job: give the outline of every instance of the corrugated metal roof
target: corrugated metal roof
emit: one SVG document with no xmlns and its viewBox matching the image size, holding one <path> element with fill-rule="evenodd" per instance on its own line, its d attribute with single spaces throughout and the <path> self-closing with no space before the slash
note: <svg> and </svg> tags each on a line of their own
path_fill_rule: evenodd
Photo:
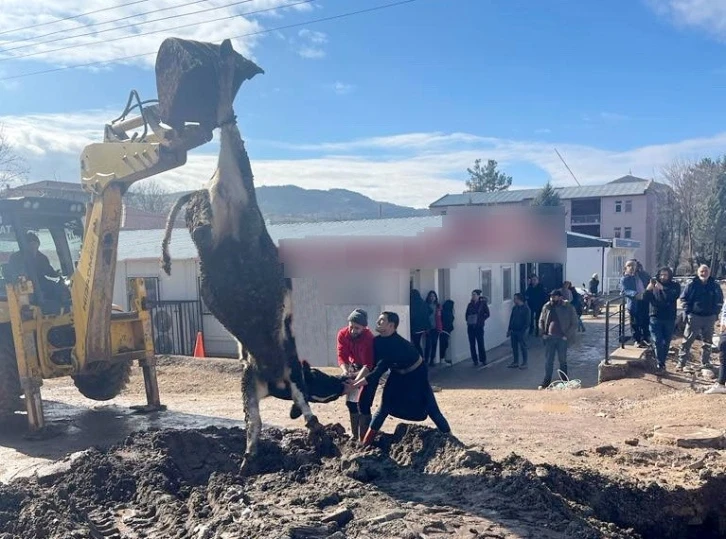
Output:
<svg viewBox="0 0 726 539">
<path fill-rule="evenodd" d="M 296 239 L 308 237 L 353 236 L 415 236 L 428 228 L 441 227 L 443 223 L 443 215 L 415 217 L 345 221 L 296 223 L 267 225 L 268 232 L 275 243 L 279 245 L 280 239 Z M 121 230 L 119 239 L 118 260 L 146 259 L 159 259 L 161 255 L 161 244 L 165 230 Z M 198 254 L 191 238 L 186 228 L 178 228 L 173 231 L 170 247 L 170 253 L 173 259 L 182 259 L 197 258 Z M 597 243 L 610 241 L 567 231 L 568 237 L 592 238 Z"/>
<path fill-rule="evenodd" d="M 318 236 L 414 236 L 428 228 L 442 226 L 442 216 L 433 215 L 418 217 L 382 219 L 277 224 L 267 225 L 268 232 L 275 243 L 279 245 L 280 239 L 295 239 Z M 159 259 L 161 255 L 161 244 L 165 230 L 136 230 L 132 231 L 122 230 L 119 237 L 118 259 Z M 198 253 L 186 228 L 178 228 L 173 231 L 170 247 L 170 254 L 174 259 L 196 258 Z"/>
<path fill-rule="evenodd" d="M 522 189 L 517 190 L 483 193 L 476 192 L 472 193 L 448 194 L 430 205 L 430 207 L 440 207 L 472 204 L 476 205 L 488 204 L 520 203 L 534 198 L 541 189 Z M 554 188 L 562 199 L 567 199 L 643 195 L 651 182 L 647 180 L 642 180 L 586 186 L 564 187 Z"/>
</svg>

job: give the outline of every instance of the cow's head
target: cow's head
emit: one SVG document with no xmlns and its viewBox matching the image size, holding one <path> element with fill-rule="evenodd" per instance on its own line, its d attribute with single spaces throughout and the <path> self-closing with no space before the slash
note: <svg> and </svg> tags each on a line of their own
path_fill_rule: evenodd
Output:
<svg viewBox="0 0 726 539">
<path fill-rule="evenodd" d="M 301 360 L 302 366 L 303 374 L 311 403 L 328 403 L 336 400 L 347 393 L 351 390 L 351 385 L 348 378 L 343 375 L 330 375 L 316 368 L 311 367 L 307 361 Z M 293 419 L 299 418 L 302 413 L 300 409 L 293 403 L 289 416 Z"/>
</svg>

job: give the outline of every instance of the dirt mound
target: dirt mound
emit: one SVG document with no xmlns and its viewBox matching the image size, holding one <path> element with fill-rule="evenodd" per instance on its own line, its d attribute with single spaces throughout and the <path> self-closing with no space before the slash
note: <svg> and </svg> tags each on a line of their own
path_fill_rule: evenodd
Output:
<svg viewBox="0 0 726 539">
<path fill-rule="evenodd" d="M 536 467 L 515 455 L 497 464 L 480 448 L 466 447 L 455 438 L 418 425 L 399 425 L 393 435 L 383 435 L 376 447 L 362 448 L 352 442 L 340 425 L 326 427 L 324 435 L 312 441 L 304 430 L 266 429 L 260 442 L 260 458 L 256 474 L 246 478 L 238 473 L 246 443 L 243 429 L 165 430 L 136 433 L 106 451 L 90 449 L 47 471 L 0 487 L 0 538 L 192 538 L 196 539 L 249 538 L 424 538 L 445 537 L 630 538 L 654 536 L 648 522 L 631 522 L 602 501 L 606 492 L 613 502 L 626 503 L 654 518 L 654 507 L 664 499 L 626 486 L 603 484 L 600 477 L 571 477 L 557 468 Z M 640 527 L 641 533 L 616 526 L 612 521 Z"/>
</svg>

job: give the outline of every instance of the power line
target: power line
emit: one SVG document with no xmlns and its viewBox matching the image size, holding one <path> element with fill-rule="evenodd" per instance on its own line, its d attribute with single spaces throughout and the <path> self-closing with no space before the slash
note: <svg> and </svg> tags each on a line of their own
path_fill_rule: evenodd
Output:
<svg viewBox="0 0 726 539">
<path fill-rule="evenodd" d="M 376 11 L 414 2 L 419 0 L 403 0 L 391 3 L 328 17 L 316 19 L 299 23 L 296 23 L 231 37 L 230 39 L 239 39 L 302 26 L 315 23 L 331 21 L 365 13 Z M 109 60 L 96 61 L 83 64 L 68 66 L 4 77 L 0 78 L 0 81 L 12 80 L 25 77 L 50 73 L 85 67 L 88 67 L 122 61 L 157 54 L 157 51 L 114 58 Z"/>
<path fill-rule="evenodd" d="M 83 13 L 80 14 L 42 23 L 0 32 L 0 35 L 4 35 L 9 33 L 13 33 L 31 29 L 56 23 L 74 19 L 97 13 L 116 9 L 146 2 L 150 0 L 137 0 L 132 2 L 127 3 Z"/>
<path fill-rule="evenodd" d="M 217 7 L 209 8 L 188 13 L 173 15 L 152 20 L 129 24 L 122 26 L 75 35 L 62 37 L 36 43 L 32 43 L 7 49 L 1 49 L 0 53 L 62 41 L 77 38 L 94 35 L 93 36 L 123 29 L 142 26 L 148 24 L 207 12 L 235 6 L 251 2 L 252 0 L 243 0 Z M 208 0 L 195 0 L 195 1 L 177 6 L 164 8 L 148 12 L 145 14 L 173 9 L 202 2 L 206 2 Z M 99 24 L 105 24 L 109 22 L 115 22 L 136 17 L 144 14 L 138 14 Z M 44 54 L 44 52 L 37 52 L 13 57 L 14 59 L 40 54 Z M 261 11 L 275 10 L 285 6 L 277 6 L 279 7 L 267 8 Z M 135 34 L 135 37 L 147 35 L 148 34 Z M 47 52 L 52 52 L 65 49 L 55 49 Z M 86 44 L 75 45 L 76 46 L 86 46 Z M 97 24 L 88 25 L 88 26 L 89 28 Z M 0 59 L 3 61 L 8 59 Z"/>
<path fill-rule="evenodd" d="M 93 27 L 106 24 L 117 22 L 164 11 L 167 11 L 205 2 L 209 0 L 196 0 L 181 4 L 140 13 L 106 21 L 82 25 L 78 28 L 73 29 L 73 30 Z M 30 37 L 9 41 L 4 44 L 4 46 L 31 40 L 35 40 L 61 33 L 67 33 L 70 29 L 64 29 Z M 0 52 L 4 52 L 18 49 L 53 42 L 53 40 L 49 41 L 25 45 L 8 49 L 2 49 Z M 80 36 L 67 36 L 62 39 L 70 39 L 74 37 L 82 37 Z"/>
<path fill-rule="evenodd" d="M 196 22 L 163 29 L 113 38 L 104 41 L 104 43 L 110 43 L 123 40 L 136 38 L 183 28 L 227 20 L 243 16 L 256 14 L 265 12 L 312 2 L 316 0 L 299 0 L 301 1 L 274 7 L 261 9 L 199 22 Z M 92 45 L 92 43 L 83 43 L 42 51 L 4 58 L 0 58 L 0 62 L 16 60 L 39 55 L 52 53 Z M 183 15 L 175 15 L 147 22 L 156 22 L 163 20 L 177 18 Z M 119 29 L 119 27 L 98 32 L 93 32 L 83 35 L 94 35 Z M 248 3 L 253 0 L 242 0 L 236 4 Z M 132 24 L 131 26 L 139 26 Z"/>
</svg>

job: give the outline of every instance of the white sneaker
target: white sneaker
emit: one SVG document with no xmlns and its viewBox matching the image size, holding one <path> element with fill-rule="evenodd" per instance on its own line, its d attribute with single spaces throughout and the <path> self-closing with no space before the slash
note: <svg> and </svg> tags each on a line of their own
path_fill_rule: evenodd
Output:
<svg viewBox="0 0 726 539">
<path fill-rule="evenodd" d="M 705 394 L 726 394 L 726 385 L 722 385 L 717 383 L 705 392 Z"/>
</svg>

